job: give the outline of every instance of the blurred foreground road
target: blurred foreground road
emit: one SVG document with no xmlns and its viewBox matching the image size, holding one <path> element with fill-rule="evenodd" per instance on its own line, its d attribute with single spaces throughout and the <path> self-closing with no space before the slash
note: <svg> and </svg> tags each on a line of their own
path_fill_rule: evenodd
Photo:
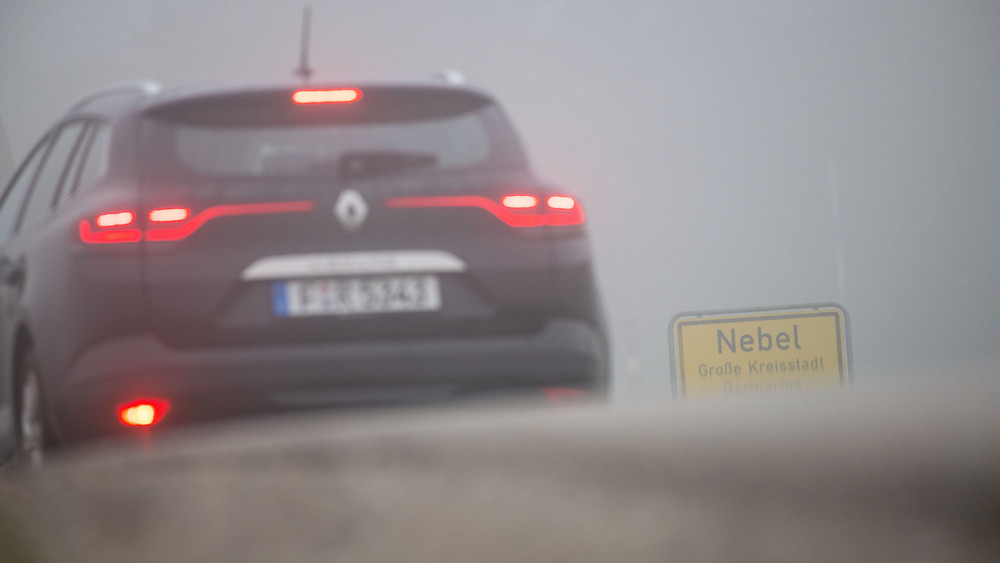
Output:
<svg viewBox="0 0 1000 563">
<path fill-rule="evenodd" d="M 848 393 L 648 405 L 631 408 L 581 407 L 539 411 L 525 408 L 303 417 L 220 427 L 171 436 L 152 447 L 102 445 L 67 453 L 38 471 L 6 471 L 0 474 L 0 561 L 411 561 L 439 563 L 457 561 L 1000 561 L 1000 384 L 991 382 L 954 388 L 857 388 Z"/>
</svg>

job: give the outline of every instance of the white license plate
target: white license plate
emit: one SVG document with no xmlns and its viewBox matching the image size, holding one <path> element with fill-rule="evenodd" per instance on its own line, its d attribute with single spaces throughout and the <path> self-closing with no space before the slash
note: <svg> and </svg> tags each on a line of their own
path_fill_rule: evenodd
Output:
<svg viewBox="0 0 1000 563">
<path fill-rule="evenodd" d="M 384 276 L 360 278 L 301 280 L 282 282 L 274 285 L 273 302 L 275 315 L 286 316 L 337 315 L 406 312 L 439 310 L 442 305 L 438 278 L 433 275 L 407 275 L 403 276 Z"/>
</svg>

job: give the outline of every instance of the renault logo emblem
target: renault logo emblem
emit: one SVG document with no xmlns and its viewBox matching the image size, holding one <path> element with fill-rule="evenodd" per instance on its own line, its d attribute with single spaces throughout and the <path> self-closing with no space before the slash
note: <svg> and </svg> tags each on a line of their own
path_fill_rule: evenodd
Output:
<svg viewBox="0 0 1000 563">
<path fill-rule="evenodd" d="M 351 188 L 342 192 L 339 196 L 334 206 L 333 211 L 335 216 L 346 231 L 353 232 L 360 228 L 364 223 L 367 217 L 369 211 L 368 206 L 362 196 L 356 191 Z"/>
</svg>

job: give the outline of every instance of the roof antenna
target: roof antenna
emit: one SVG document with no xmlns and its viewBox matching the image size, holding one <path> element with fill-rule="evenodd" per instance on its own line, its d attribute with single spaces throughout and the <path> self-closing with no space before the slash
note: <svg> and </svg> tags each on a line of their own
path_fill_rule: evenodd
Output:
<svg viewBox="0 0 1000 563">
<path fill-rule="evenodd" d="M 299 67 L 294 71 L 294 75 L 300 77 L 304 83 L 308 82 L 314 71 L 309 66 L 308 58 L 309 50 L 309 38 L 311 15 L 311 6 L 305 6 L 303 13 L 303 23 Z"/>
</svg>

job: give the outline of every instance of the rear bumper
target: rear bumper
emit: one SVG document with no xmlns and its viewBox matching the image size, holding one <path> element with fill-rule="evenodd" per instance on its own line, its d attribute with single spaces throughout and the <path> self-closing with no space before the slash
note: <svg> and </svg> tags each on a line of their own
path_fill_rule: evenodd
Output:
<svg viewBox="0 0 1000 563">
<path fill-rule="evenodd" d="M 172 402 L 172 410 L 159 426 L 166 427 L 193 421 L 291 409 L 412 403 L 555 386 L 579 388 L 601 393 L 607 389 L 607 348 L 602 332 L 586 322 L 568 319 L 551 320 L 541 331 L 529 335 L 386 341 L 341 342 L 216 348 L 169 348 L 152 335 L 135 336 L 94 346 L 76 362 L 54 399 L 57 422 L 63 438 L 71 441 L 130 430 L 117 422 L 116 406 L 144 397 L 165 398 Z"/>
</svg>

